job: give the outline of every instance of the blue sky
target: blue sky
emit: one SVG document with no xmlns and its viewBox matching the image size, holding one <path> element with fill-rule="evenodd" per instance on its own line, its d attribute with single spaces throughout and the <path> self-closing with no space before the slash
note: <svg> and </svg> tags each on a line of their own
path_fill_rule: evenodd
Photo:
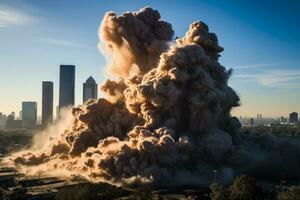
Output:
<svg viewBox="0 0 300 200">
<path fill-rule="evenodd" d="M 234 69 L 230 84 L 241 97 L 241 107 L 233 111 L 234 115 L 253 116 L 260 112 L 264 116 L 287 116 L 288 112 L 296 111 L 300 112 L 300 6 L 299 1 L 237 1 L 233 0 L 223 1 L 179 1 L 109 0 L 0 0 L 0 91 L 1 97 L 0 112 L 8 113 L 15 110 L 17 114 L 21 108 L 21 101 L 28 100 L 38 101 L 38 113 L 41 109 L 41 81 L 46 80 L 54 81 L 54 103 L 56 107 L 58 100 L 58 65 L 63 64 L 76 64 L 76 104 L 80 104 L 82 100 L 82 84 L 91 74 L 99 84 L 105 80 L 105 60 L 97 48 L 98 39 L 97 34 L 101 20 L 106 11 L 114 11 L 119 14 L 128 11 L 135 11 L 144 6 L 150 6 L 160 11 L 162 19 L 172 23 L 175 35 L 181 37 L 187 30 L 190 23 L 197 20 L 205 21 L 212 31 L 218 34 L 220 44 L 225 48 L 220 61 L 225 67 Z"/>
</svg>

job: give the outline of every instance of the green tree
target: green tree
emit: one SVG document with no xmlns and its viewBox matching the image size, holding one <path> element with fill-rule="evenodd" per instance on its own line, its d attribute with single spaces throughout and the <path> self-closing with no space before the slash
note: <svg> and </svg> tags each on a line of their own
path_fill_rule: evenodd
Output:
<svg viewBox="0 0 300 200">
<path fill-rule="evenodd" d="M 295 186 L 291 186 L 293 187 L 290 187 L 287 191 L 278 193 L 277 198 L 279 200 L 300 200 L 300 187 Z"/>
<path fill-rule="evenodd" d="M 252 178 L 245 175 L 241 175 L 236 178 L 233 183 L 230 187 L 229 189 L 230 191 L 230 195 L 229 199 L 232 200 L 258 200 L 263 199 L 262 191 L 261 190 L 256 184 L 255 180 Z"/>
<path fill-rule="evenodd" d="M 226 198 L 227 200 L 225 191 L 222 186 L 223 185 L 219 185 L 221 184 L 214 182 L 216 183 L 212 183 L 210 186 L 210 190 L 211 190 L 210 196 L 211 200 L 226 200 Z"/>
</svg>

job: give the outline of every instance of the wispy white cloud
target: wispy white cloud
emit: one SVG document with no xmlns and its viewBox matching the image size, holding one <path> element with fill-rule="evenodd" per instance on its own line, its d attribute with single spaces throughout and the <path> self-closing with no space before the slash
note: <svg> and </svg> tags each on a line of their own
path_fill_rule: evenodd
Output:
<svg viewBox="0 0 300 200">
<path fill-rule="evenodd" d="M 290 69 L 288 70 L 269 70 L 265 71 L 262 75 L 258 76 L 258 79 L 261 84 L 267 86 L 287 86 L 293 83 L 298 81 L 298 85 L 300 82 L 300 70 L 298 69 Z"/>
<path fill-rule="evenodd" d="M 44 43 L 45 42 L 49 44 L 61 46 L 67 47 L 80 48 L 88 48 L 91 46 L 88 46 L 88 45 L 77 42 L 70 41 L 66 40 L 51 38 L 43 38 L 41 39 Z"/>
<path fill-rule="evenodd" d="M 234 78 L 243 79 L 256 79 L 257 77 L 257 75 L 251 74 L 239 74 L 235 75 L 234 73 Z"/>
<path fill-rule="evenodd" d="M 259 68 L 271 67 L 276 66 L 287 65 L 300 63 L 300 61 L 286 61 L 286 62 L 270 63 L 260 63 L 256 64 L 242 65 L 229 66 L 229 68 L 232 68 L 236 70 L 250 69 Z"/>
<path fill-rule="evenodd" d="M 26 28 L 27 34 L 26 38 L 26 42 L 30 41 L 36 43 L 36 42 L 41 43 L 48 45 L 59 46 L 63 47 L 76 48 L 90 48 L 92 47 L 85 44 L 74 39 L 57 37 L 57 33 L 55 32 L 58 28 L 48 23 L 46 16 L 43 10 L 38 9 L 38 8 L 26 3 L 26 1 L 20 1 L 0 0 L 0 30 L 6 29 L 11 31 L 7 32 L 3 32 L 3 35 L 0 31 L 0 38 L 2 39 L 5 37 L 10 38 L 13 30 L 15 34 L 20 34 L 20 30 L 19 28 L 23 27 L 22 32 Z M 10 41 L 8 39 L 0 41 L 0 46 L 9 45 Z M 60 29 L 60 33 L 64 31 L 63 29 Z"/>
<path fill-rule="evenodd" d="M 265 70 L 261 72 L 249 74 L 246 74 L 246 73 L 234 75 L 234 78 L 241 80 L 253 81 L 258 83 L 261 85 L 266 87 L 279 88 L 286 90 L 300 90 L 300 69 L 275 69 L 273 70 Z"/>
<path fill-rule="evenodd" d="M 0 28 L 13 28 L 27 25 L 34 21 L 34 17 L 26 13 L 19 10 L 17 10 L 13 8 L 5 6 L 0 6 Z"/>
</svg>

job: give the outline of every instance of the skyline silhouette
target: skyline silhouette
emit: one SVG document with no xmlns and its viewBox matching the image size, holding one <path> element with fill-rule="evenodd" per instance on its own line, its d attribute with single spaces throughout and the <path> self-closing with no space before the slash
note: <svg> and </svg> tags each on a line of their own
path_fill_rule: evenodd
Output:
<svg viewBox="0 0 300 200">
<path fill-rule="evenodd" d="M 267 117 L 284 116 L 293 111 L 300 112 L 300 105 L 299 101 L 300 93 L 300 59 L 300 27 L 295 25 L 300 17 L 298 12 L 300 3 L 287 3 L 283 4 L 278 1 L 267 2 L 253 1 L 236 2 L 232 1 L 223 2 L 211 1 L 191 1 L 187 3 L 183 1 L 174 2 L 144 1 L 135 2 L 127 1 L 121 4 L 108 1 L 101 1 L 91 0 L 88 5 L 79 0 L 72 1 L 72 3 L 56 1 L 39 1 L 2 0 L 0 4 L 0 72 L 0 91 L 3 95 L 1 99 L 0 112 L 7 113 L 20 110 L 20 101 L 33 100 L 38 102 L 38 112 L 40 116 L 42 95 L 40 83 L 45 80 L 52 80 L 55 86 L 59 84 L 57 67 L 61 64 L 69 64 L 76 65 L 77 69 L 75 87 L 75 105 L 82 104 L 82 84 L 91 74 L 100 85 L 108 74 L 105 70 L 106 62 L 105 58 L 97 46 L 97 31 L 99 27 L 98 22 L 107 10 L 115 10 L 118 14 L 147 5 L 159 10 L 162 16 L 173 24 L 175 35 L 181 37 L 188 29 L 187 23 L 197 20 L 201 20 L 209 24 L 212 31 L 219 33 L 220 37 L 219 43 L 227 47 L 220 59 L 227 69 L 233 68 L 233 74 L 229 84 L 234 88 L 241 98 L 241 106 L 233 110 L 233 114 L 237 116 L 255 116 L 258 112 Z M 58 89 L 57 86 L 54 90 L 54 109 L 58 102 Z M 103 97 L 101 92 L 98 97 Z"/>
</svg>

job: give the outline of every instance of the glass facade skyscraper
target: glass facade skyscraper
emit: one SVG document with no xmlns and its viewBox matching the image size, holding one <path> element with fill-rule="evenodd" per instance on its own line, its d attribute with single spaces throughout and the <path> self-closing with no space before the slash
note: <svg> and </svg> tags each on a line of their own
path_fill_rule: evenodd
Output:
<svg viewBox="0 0 300 200">
<path fill-rule="evenodd" d="M 42 125 L 44 126 L 48 125 L 46 124 L 53 121 L 53 82 L 47 81 L 43 81 L 42 86 Z"/>
<path fill-rule="evenodd" d="M 91 75 L 86 81 L 87 82 L 83 83 L 83 105 L 88 99 L 92 98 L 93 99 L 97 99 L 98 93 L 97 84 Z"/>
<path fill-rule="evenodd" d="M 59 90 L 59 108 L 60 110 L 64 107 L 72 105 L 73 106 L 74 105 L 75 85 L 75 66 L 73 65 L 60 65 L 60 71 Z"/>
<path fill-rule="evenodd" d="M 37 119 L 37 102 L 29 101 L 25 101 L 27 102 L 22 102 L 22 119 L 24 127 L 34 127 L 36 125 Z"/>
</svg>

